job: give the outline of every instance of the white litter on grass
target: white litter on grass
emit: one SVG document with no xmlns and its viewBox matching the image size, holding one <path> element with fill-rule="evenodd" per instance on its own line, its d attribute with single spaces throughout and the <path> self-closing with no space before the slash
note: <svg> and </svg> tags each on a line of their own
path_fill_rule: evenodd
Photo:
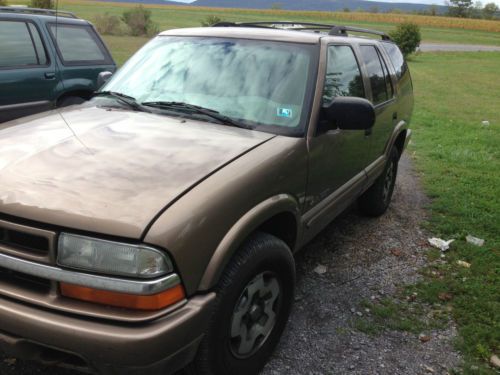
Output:
<svg viewBox="0 0 500 375">
<path fill-rule="evenodd" d="M 327 267 L 325 265 L 321 265 L 321 264 L 317 266 L 314 270 L 314 272 L 320 275 L 325 274 L 327 271 Z"/>
<path fill-rule="evenodd" d="M 471 266 L 471 264 L 467 262 L 460 260 L 458 260 L 457 263 L 459 265 L 466 268 L 470 268 Z"/>
<path fill-rule="evenodd" d="M 490 125 L 490 122 L 486 120 L 484 121 L 482 121 L 482 125 L 486 127 Z"/>
<path fill-rule="evenodd" d="M 450 245 L 454 240 L 455 239 L 448 240 L 448 241 L 438 238 L 436 238 L 432 237 L 434 238 L 429 238 L 428 241 L 432 246 L 441 250 L 442 251 L 446 251 L 449 249 Z"/>
<path fill-rule="evenodd" d="M 483 246 L 485 241 L 482 239 L 469 235 L 466 236 L 466 241 L 471 244 L 478 246 Z"/>
</svg>

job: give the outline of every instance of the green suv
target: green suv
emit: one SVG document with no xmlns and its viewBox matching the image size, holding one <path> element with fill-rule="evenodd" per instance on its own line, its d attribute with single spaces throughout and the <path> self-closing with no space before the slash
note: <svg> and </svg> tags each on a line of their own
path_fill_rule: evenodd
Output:
<svg viewBox="0 0 500 375">
<path fill-rule="evenodd" d="M 104 72 L 114 72 L 117 67 L 104 43 L 89 21 L 78 19 L 72 13 L 16 7 L 0 7 L 0 123 L 56 107 L 80 103 L 89 98 L 99 86 L 99 75 Z"/>
</svg>

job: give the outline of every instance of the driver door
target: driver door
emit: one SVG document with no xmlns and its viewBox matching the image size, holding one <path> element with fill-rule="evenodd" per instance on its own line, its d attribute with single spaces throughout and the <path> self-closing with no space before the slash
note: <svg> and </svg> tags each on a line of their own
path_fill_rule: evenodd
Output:
<svg viewBox="0 0 500 375">
<path fill-rule="evenodd" d="M 365 169 L 368 163 L 370 147 L 370 133 L 363 130 L 335 130 L 325 131 L 325 118 L 320 115 L 315 136 L 310 139 L 310 157 L 309 176 L 307 192 L 306 221 L 306 228 L 316 228 L 311 232 L 316 232 L 327 224 L 352 202 L 352 198 L 360 193 L 366 180 Z M 365 97 L 365 88 L 360 66 L 353 48 L 349 45 L 336 44 L 327 46 L 327 66 L 323 92 L 323 106 L 327 106 L 337 96 Z"/>
</svg>

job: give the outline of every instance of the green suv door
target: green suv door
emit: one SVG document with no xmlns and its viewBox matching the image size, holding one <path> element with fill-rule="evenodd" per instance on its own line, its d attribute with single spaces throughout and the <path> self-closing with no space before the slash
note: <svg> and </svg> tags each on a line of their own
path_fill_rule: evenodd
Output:
<svg viewBox="0 0 500 375">
<path fill-rule="evenodd" d="M 55 62 L 50 59 L 47 48 L 40 35 L 40 30 L 37 24 L 27 19 L 0 19 L 0 45 L 2 49 L 0 56 L 0 122 L 25 115 L 42 111 L 50 108 L 55 97 L 55 88 L 57 84 Z"/>
</svg>

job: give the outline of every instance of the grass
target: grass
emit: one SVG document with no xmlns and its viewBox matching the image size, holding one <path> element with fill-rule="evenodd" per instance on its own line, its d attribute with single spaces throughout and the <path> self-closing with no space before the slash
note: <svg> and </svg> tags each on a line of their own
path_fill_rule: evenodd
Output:
<svg viewBox="0 0 500 375">
<path fill-rule="evenodd" d="M 500 91 L 498 85 L 498 67 L 500 63 L 500 53 L 437 53 L 415 56 L 410 63 L 415 87 L 416 109 L 412 124 L 414 136 L 410 150 L 422 175 L 424 186 L 432 201 L 427 229 L 434 235 L 446 239 L 457 239 L 442 260 L 438 250 L 429 250 L 428 257 L 430 265 L 422 271 L 423 281 L 406 289 L 401 297 L 416 295 L 416 302 L 409 303 L 405 297 L 380 304 L 371 304 L 372 317 L 356 323 L 357 328 L 368 333 L 376 333 L 384 329 L 398 329 L 414 332 L 431 328 L 444 319 L 437 314 L 438 319 L 427 319 L 429 312 L 448 311 L 458 326 L 459 336 L 456 345 L 464 356 L 463 374 L 494 374 L 495 370 L 487 365 L 491 354 L 500 354 L 500 165 L 499 161 L 500 129 Z M 485 246 L 479 247 L 467 243 L 465 237 L 469 234 L 485 239 Z M 459 265 L 457 260 L 471 263 L 470 269 Z M 490 126 L 483 126 L 482 121 L 489 121 Z M 407 320 L 414 321 L 415 325 L 407 325 Z"/>
<path fill-rule="evenodd" d="M 498 84 L 499 53 L 469 53 L 465 54 L 447 53 L 443 54 L 426 54 L 416 57 L 411 64 L 415 85 L 417 104 L 413 125 L 415 132 L 413 149 L 417 166 L 422 172 L 424 186 L 433 201 L 428 229 L 441 238 L 456 238 L 455 242 L 446 257 L 446 263 L 433 265 L 426 272 L 426 281 L 416 286 L 419 298 L 428 303 L 437 303 L 442 292 L 451 295 L 452 316 L 459 326 L 460 338 L 459 347 L 464 354 L 468 365 L 480 359 L 487 361 L 492 353 L 500 354 L 500 165 L 499 161 L 500 129 L 500 90 Z M 482 247 L 467 244 L 464 237 L 469 234 L 485 239 L 487 243 Z M 471 263 L 471 268 L 465 268 L 457 264 L 458 259 Z M 470 372 L 470 366 L 465 365 L 464 373 Z M 489 121 L 489 126 L 481 125 L 484 120 Z M 484 364 L 482 371 L 489 373 Z"/>
</svg>

